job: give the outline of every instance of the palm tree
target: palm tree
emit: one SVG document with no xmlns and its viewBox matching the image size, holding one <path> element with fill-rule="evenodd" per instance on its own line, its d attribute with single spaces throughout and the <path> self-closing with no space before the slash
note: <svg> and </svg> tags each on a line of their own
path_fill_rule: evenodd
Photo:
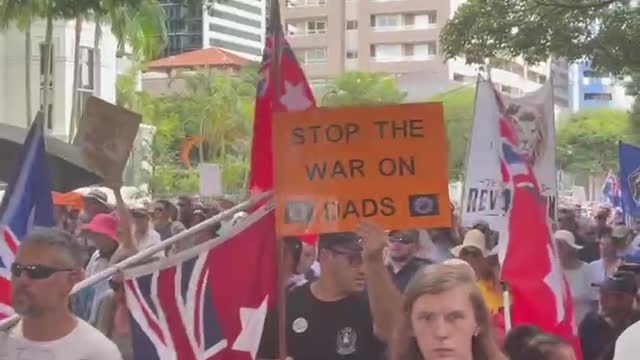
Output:
<svg viewBox="0 0 640 360">
<path fill-rule="evenodd" d="M 336 106 L 359 105 L 400 103 L 406 97 L 406 93 L 399 90 L 393 78 L 388 75 L 380 73 L 358 72 L 347 72 L 332 80 L 329 85 L 326 92 L 321 102 L 323 106 Z"/>
<path fill-rule="evenodd" d="M 155 57 L 164 49 L 167 40 L 164 11 L 156 0 L 126 0 L 124 1 L 98 1 L 92 10 L 91 15 L 95 23 L 94 38 L 94 66 L 99 70 L 101 57 L 100 48 L 102 33 L 102 26 L 107 22 L 111 22 L 111 30 L 118 42 L 118 52 L 123 53 L 127 44 L 131 46 L 134 60 L 146 61 Z M 80 39 L 83 18 L 79 15 L 76 19 L 76 33 L 72 105 L 69 133 L 69 141 L 72 141 L 76 126 L 78 113 L 81 105 L 78 101 Z"/>
</svg>

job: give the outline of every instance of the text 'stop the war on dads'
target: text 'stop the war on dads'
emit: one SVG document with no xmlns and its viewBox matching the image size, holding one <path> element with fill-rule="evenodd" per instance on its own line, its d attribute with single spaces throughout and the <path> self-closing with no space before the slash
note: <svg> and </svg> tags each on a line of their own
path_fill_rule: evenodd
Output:
<svg viewBox="0 0 640 360">
<path fill-rule="evenodd" d="M 449 206 L 447 144 L 441 103 L 423 103 L 398 105 L 315 109 L 303 112 L 275 114 L 274 129 L 275 188 L 277 205 L 278 231 L 280 236 L 343 231 L 352 231 L 361 220 L 372 220 L 389 229 L 451 226 L 451 216 Z"/>
</svg>

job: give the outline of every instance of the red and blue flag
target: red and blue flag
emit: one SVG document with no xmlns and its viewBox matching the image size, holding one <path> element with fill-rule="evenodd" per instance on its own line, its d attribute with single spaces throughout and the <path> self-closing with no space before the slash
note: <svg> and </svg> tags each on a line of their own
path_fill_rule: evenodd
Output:
<svg viewBox="0 0 640 360">
<path fill-rule="evenodd" d="M 19 166 L 14 177 L 8 186 L 0 205 L 0 227 L 2 234 L 0 241 L 0 320 L 12 314 L 11 303 L 11 286 L 10 265 L 13 263 L 19 242 L 34 226 L 51 227 L 55 226 L 51 186 L 51 182 L 47 165 L 44 131 L 40 115 L 29 130 L 18 162 Z"/>
</svg>

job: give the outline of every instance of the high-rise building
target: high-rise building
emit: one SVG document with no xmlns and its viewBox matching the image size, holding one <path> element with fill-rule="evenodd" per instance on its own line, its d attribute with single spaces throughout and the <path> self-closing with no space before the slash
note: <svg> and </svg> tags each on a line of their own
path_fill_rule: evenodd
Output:
<svg viewBox="0 0 640 360">
<path fill-rule="evenodd" d="M 201 9 L 192 9 L 185 5 L 168 0 L 160 0 L 167 16 L 168 45 L 165 52 L 165 56 L 175 55 L 188 51 L 216 46 L 233 52 L 253 60 L 259 60 L 264 44 L 267 17 L 266 10 L 267 0 L 226 0 L 222 2 L 213 2 L 206 5 Z"/>
<path fill-rule="evenodd" d="M 362 0 L 358 1 L 346 0 L 290 0 L 281 3 L 283 17 L 290 42 L 303 66 L 312 85 L 322 85 L 328 79 L 348 70 L 376 71 L 394 74 L 400 74 L 418 71 L 447 72 L 447 66 L 438 53 L 438 37 L 441 29 L 449 17 L 450 9 L 449 1 L 437 0 Z"/>
<path fill-rule="evenodd" d="M 624 85 L 624 81 L 599 72 L 591 68 L 589 62 L 580 62 L 570 66 L 571 85 L 570 89 L 571 95 L 571 110 L 574 112 L 585 108 L 608 107 L 623 110 L 629 110 L 633 103 L 633 97 L 626 95 L 626 90 Z"/>
<path fill-rule="evenodd" d="M 422 101 L 434 93 L 458 86 L 475 82 L 479 67 L 466 65 L 462 58 L 445 61 L 440 54 L 439 33 L 463 0 L 287 0 L 280 3 L 289 41 L 298 57 L 314 90 L 319 90 L 332 78 L 346 71 L 354 70 L 384 72 L 396 77 L 401 87 L 409 93 L 408 101 Z M 569 107 L 567 64 L 559 61 L 533 66 L 518 60 L 492 59 L 492 79 L 500 91 L 515 97 L 534 90 L 545 81 L 552 68 L 559 81 L 555 84 L 557 96 L 556 102 L 559 107 Z"/>
</svg>

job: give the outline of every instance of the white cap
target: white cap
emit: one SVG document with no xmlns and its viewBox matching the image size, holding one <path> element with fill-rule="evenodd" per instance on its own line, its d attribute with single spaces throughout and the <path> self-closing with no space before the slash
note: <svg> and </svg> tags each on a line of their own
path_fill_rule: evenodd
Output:
<svg viewBox="0 0 640 360">
<path fill-rule="evenodd" d="M 565 230 L 557 230 L 554 235 L 554 239 L 557 241 L 562 241 L 573 248 L 577 250 L 579 250 L 583 248 L 582 246 L 576 244 L 575 236 L 569 231 Z"/>
</svg>

